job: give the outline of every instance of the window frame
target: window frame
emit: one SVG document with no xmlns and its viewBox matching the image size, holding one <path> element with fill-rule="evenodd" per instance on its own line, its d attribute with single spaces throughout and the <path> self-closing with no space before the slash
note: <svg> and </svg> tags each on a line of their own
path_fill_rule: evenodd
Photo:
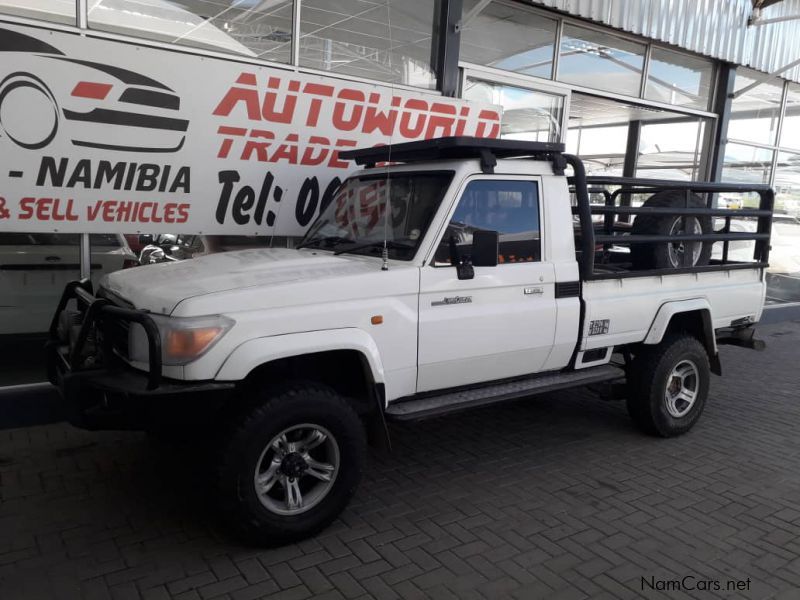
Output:
<svg viewBox="0 0 800 600">
<path fill-rule="evenodd" d="M 219 59 L 232 63 L 269 67 L 283 71 L 328 77 L 328 78 L 377 85 L 384 85 L 393 89 L 413 92 L 438 98 L 443 95 L 437 84 L 437 88 L 423 88 L 397 83 L 393 84 L 357 76 L 304 67 L 291 63 L 282 63 L 220 51 L 168 43 L 128 34 L 109 32 L 88 28 L 86 24 L 87 12 L 78 12 L 78 24 L 65 24 L 3 13 L 0 8 L 0 22 L 49 30 L 78 35 L 82 37 L 110 41 L 114 41 L 194 56 Z M 293 23 L 293 37 L 297 28 Z"/>
<path fill-rule="evenodd" d="M 453 216 L 456 211 L 469 184 L 475 181 L 516 181 L 531 182 L 536 186 L 539 227 L 540 259 L 536 261 L 511 263 L 497 263 L 497 267 L 533 265 L 540 265 L 547 262 L 546 227 L 544 216 L 542 191 L 543 187 L 542 177 L 538 175 L 510 174 L 497 173 L 493 174 L 477 174 L 466 177 L 460 184 L 454 196 L 455 200 L 451 204 L 436 234 L 422 265 L 434 268 L 454 268 L 455 265 L 435 265 L 435 256 Z M 494 267 L 475 267 L 481 269 Z"/>
</svg>

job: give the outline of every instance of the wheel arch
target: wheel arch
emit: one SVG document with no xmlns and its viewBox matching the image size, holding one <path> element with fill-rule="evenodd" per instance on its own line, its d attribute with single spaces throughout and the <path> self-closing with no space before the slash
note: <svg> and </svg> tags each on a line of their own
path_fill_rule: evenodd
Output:
<svg viewBox="0 0 800 600">
<path fill-rule="evenodd" d="M 370 441 L 381 447 L 389 447 L 389 442 L 384 417 L 385 399 L 384 370 L 377 346 L 372 338 L 361 329 L 348 328 L 256 338 L 239 345 L 221 367 L 214 379 L 240 382 L 240 388 L 245 389 L 266 383 L 296 380 L 315 381 L 331 388 L 348 400 L 367 423 Z"/>
<path fill-rule="evenodd" d="M 721 364 L 719 357 L 710 304 L 706 298 L 698 298 L 686 300 L 666 302 L 660 306 L 643 342 L 646 345 L 654 345 L 660 343 L 668 332 L 684 331 L 696 337 L 704 346 L 708 354 L 712 372 L 721 376 Z"/>
</svg>

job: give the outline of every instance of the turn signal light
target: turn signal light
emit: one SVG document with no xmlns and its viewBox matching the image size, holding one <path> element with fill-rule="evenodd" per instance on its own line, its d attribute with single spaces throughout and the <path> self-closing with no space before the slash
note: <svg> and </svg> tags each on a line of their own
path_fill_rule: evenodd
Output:
<svg viewBox="0 0 800 600">
<path fill-rule="evenodd" d="M 371 324 L 376 325 L 382 324 L 383 322 L 383 316 L 381 315 L 376 315 L 371 317 Z"/>
<path fill-rule="evenodd" d="M 224 330 L 220 327 L 207 327 L 209 328 L 187 329 L 183 330 L 175 329 L 169 331 L 167 336 L 166 345 L 166 354 L 171 358 L 179 359 L 186 358 L 192 358 L 201 354 Z"/>
</svg>

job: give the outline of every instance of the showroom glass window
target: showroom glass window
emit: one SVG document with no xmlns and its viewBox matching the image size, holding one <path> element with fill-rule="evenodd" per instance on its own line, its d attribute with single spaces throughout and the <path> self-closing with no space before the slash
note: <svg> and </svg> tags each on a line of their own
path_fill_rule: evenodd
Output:
<svg viewBox="0 0 800 600">
<path fill-rule="evenodd" d="M 536 182 L 515 180 L 477 180 L 469 183 L 460 199 L 435 255 L 435 266 L 451 265 L 451 243 L 455 242 L 459 256 L 471 255 L 472 232 L 482 230 L 499 232 L 498 264 L 541 261 L 541 240 L 540 236 L 538 188 Z"/>
<path fill-rule="evenodd" d="M 783 85 L 781 81 L 764 82 L 733 99 L 728 130 L 728 138 L 733 140 L 770 145 L 776 144 L 776 140 L 783 92 Z M 761 74 L 739 67 L 736 74 L 734 89 L 735 93 L 755 82 Z"/>
<path fill-rule="evenodd" d="M 704 180 L 706 175 L 704 171 L 702 157 L 708 119 L 671 114 L 653 122 L 643 121 L 639 138 L 639 150 L 636 175 L 640 177 L 693 181 Z"/>
<path fill-rule="evenodd" d="M 564 97 L 560 95 L 468 77 L 464 85 L 463 97 L 468 100 L 503 106 L 503 117 L 501 127 L 501 138 L 530 141 L 557 142 L 561 140 L 561 127 L 564 109 Z"/>
<path fill-rule="evenodd" d="M 626 150 L 629 122 L 636 117 L 630 113 L 630 107 L 613 100 L 575 92 L 571 97 L 569 126 L 566 139 L 567 152 L 578 155 L 582 158 L 587 174 L 600 175 L 621 176 Z"/>
<path fill-rule="evenodd" d="M 780 145 L 783 148 L 788 148 L 800 150 L 800 84 L 789 83 L 787 92 L 786 103 L 783 120 L 781 128 Z"/>
<path fill-rule="evenodd" d="M 467 62 L 549 79 L 552 77 L 552 70 L 557 24 L 555 20 L 540 16 L 523 7 L 497 2 L 493 2 L 478 12 L 474 13 L 479 4 L 478 0 L 466 0 L 463 5 L 463 15 L 471 17 L 470 21 L 465 25 L 461 33 L 460 60 Z"/>
<path fill-rule="evenodd" d="M 5 14 L 71 25 L 76 24 L 76 13 L 77 3 L 73 0 L 24 0 L 20 1 L 8 0 L 0 0 L 0 13 Z"/>
<path fill-rule="evenodd" d="M 563 28 L 557 77 L 559 81 L 631 96 L 639 96 L 640 92 L 646 45 L 610 35 L 606 32 L 565 24 Z"/>
<path fill-rule="evenodd" d="M 773 156 L 773 150 L 742 144 L 728 142 L 725 147 L 724 162 L 722 174 L 722 181 L 740 183 L 768 184 L 770 180 Z"/>
<path fill-rule="evenodd" d="M 645 92 L 645 98 L 688 108 L 708 110 L 712 85 L 714 78 L 714 66 L 711 60 L 706 59 L 653 46 L 651 53 Z"/>
<path fill-rule="evenodd" d="M 768 297 L 774 301 L 793 302 L 800 302 L 800 152 L 792 152 L 780 151 L 778 157 L 773 187 L 775 191 L 775 213 L 773 218 L 769 269 L 767 275 Z"/>
<path fill-rule="evenodd" d="M 288 63 L 291 59 L 292 31 L 292 0 L 223 2 L 218 0 L 88 0 L 88 24 L 91 29 L 127 34 L 163 42 L 228 53 L 275 62 Z"/>
<path fill-rule="evenodd" d="M 428 0 L 302 0 L 300 17 L 299 61 L 301 66 L 370 79 L 425 88 L 435 88 L 436 78 L 431 63 L 435 3 Z"/>
</svg>

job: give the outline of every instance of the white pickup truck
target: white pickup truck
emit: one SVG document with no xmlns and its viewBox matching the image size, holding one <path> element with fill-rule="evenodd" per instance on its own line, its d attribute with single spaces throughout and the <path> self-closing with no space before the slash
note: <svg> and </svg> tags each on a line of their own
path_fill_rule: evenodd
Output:
<svg viewBox="0 0 800 600">
<path fill-rule="evenodd" d="M 752 330 L 763 309 L 773 195 L 769 187 L 586 177 L 580 160 L 556 144 L 465 138 L 445 138 L 342 153 L 365 167 L 346 180 L 296 249 L 249 249 L 111 273 L 94 293 L 89 282 L 74 282 L 67 287 L 52 322 L 48 356 L 50 378 L 61 390 L 75 425 L 92 429 L 142 429 L 177 435 L 193 430 L 217 445 L 217 484 L 223 517 L 242 535 L 266 545 L 311 535 L 331 522 L 345 506 L 360 481 L 367 441 L 388 445 L 387 419 L 413 420 L 587 384 L 599 384 L 624 394 L 632 420 L 647 433 L 669 437 L 687 432 L 699 418 L 707 398 L 711 372 L 721 374 L 717 345 L 725 342 L 758 349 Z M 759 201 L 758 208 L 732 210 L 712 207 L 719 192 L 748 194 Z M 728 243 L 753 240 L 752 261 L 729 261 Z M 756 232 L 730 232 L 732 218 L 758 218 Z M 721 258 L 711 258 L 713 244 L 722 246 Z M 606 200 L 592 205 L 589 194 Z"/>
</svg>

